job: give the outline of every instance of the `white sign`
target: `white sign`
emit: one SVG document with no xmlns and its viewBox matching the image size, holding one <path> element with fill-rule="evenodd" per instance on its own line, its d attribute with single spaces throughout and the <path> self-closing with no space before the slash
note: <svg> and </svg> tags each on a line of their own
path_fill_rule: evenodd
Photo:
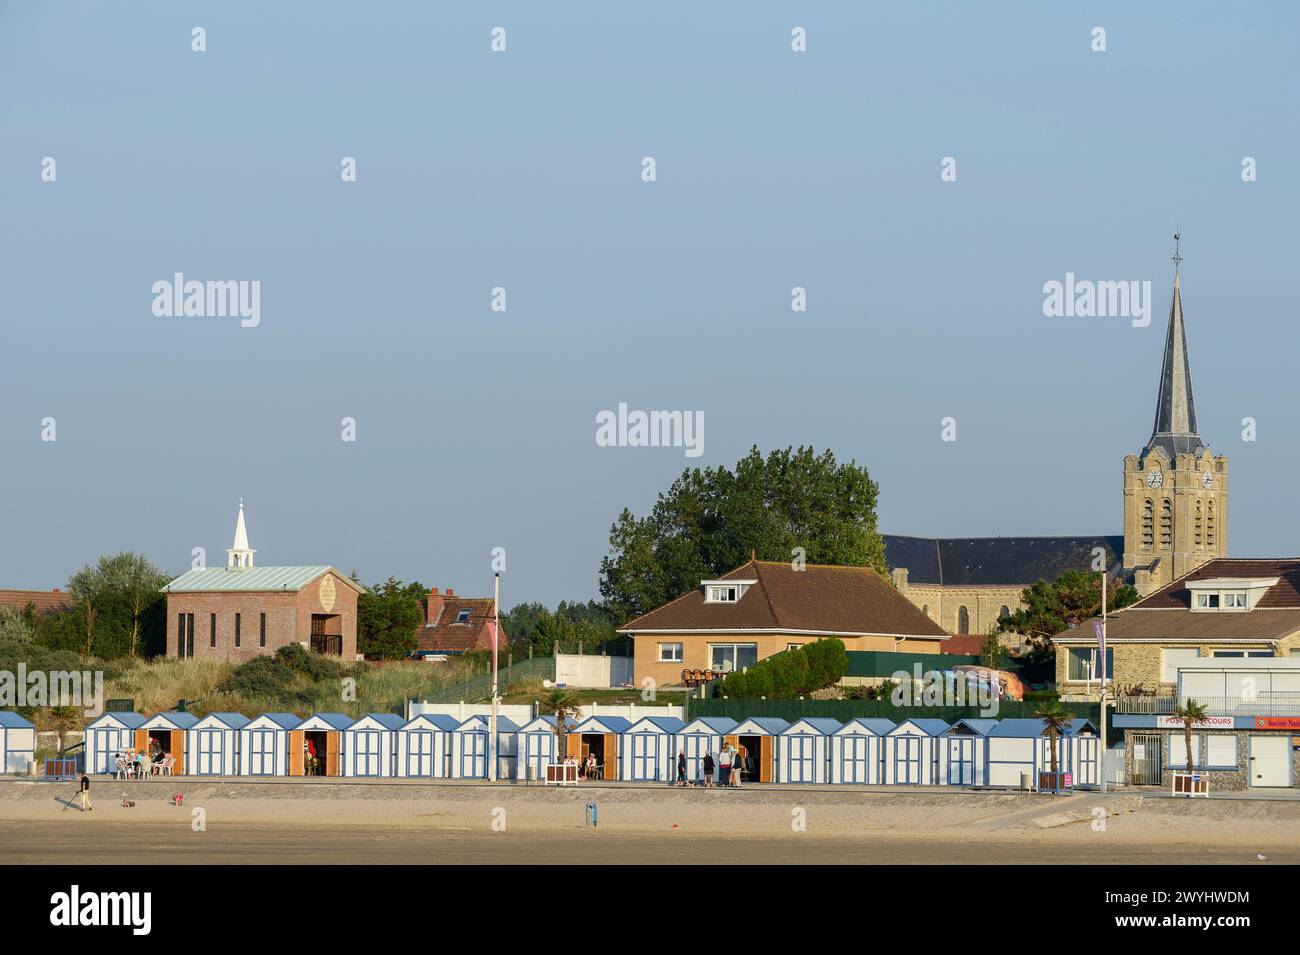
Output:
<svg viewBox="0 0 1300 955">
<path fill-rule="evenodd" d="M 1204 726 L 1226 728 L 1232 728 L 1235 720 L 1231 717 L 1208 716 L 1203 719 L 1194 721 L 1193 726 Z M 1182 729 L 1184 725 L 1179 718 L 1172 716 L 1158 716 L 1156 724 L 1157 728 L 1171 728 Z"/>
</svg>

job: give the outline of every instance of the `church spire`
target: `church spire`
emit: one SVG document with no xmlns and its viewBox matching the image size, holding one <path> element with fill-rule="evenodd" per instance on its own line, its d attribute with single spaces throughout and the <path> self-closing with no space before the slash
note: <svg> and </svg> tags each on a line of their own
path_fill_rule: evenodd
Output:
<svg viewBox="0 0 1300 955">
<path fill-rule="evenodd" d="M 245 524 L 243 499 L 241 497 L 232 549 L 227 550 L 228 558 L 227 569 L 247 567 L 253 567 L 254 550 L 249 548 L 248 538 Z"/>
<path fill-rule="evenodd" d="M 1153 433 L 1144 453 L 1149 453 L 1156 448 L 1162 449 L 1171 463 L 1175 461 L 1177 454 L 1197 452 L 1205 446 L 1198 433 L 1180 290 L 1179 266 L 1182 260 L 1179 250 L 1180 234 L 1174 234 L 1176 244 L 1174 256 L 1175 272 L 1170 314 L 1165 343 Z"/>
</svg>

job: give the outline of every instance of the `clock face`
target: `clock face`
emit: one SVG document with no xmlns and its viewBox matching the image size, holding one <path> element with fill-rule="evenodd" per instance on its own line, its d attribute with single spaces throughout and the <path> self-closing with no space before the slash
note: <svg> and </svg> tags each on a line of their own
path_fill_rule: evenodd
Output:
<svg viewBox="0 0 1300 955">
<path fill-rule="evenodd" d="M 1208 471 L 1203 473 L 1201 481 L 1203 488 L 1209 490 L 1213 485 L 1213 473 Z"/>
<path fill-rule="evenodd" d="M 1158 488 L 1162 486 L 1163 482 L 1163 474 L 1161 470 L 1157 468 L 1153 468 L 1148 472 L 1147 479 L 1148 488 Z"/>
</svg>

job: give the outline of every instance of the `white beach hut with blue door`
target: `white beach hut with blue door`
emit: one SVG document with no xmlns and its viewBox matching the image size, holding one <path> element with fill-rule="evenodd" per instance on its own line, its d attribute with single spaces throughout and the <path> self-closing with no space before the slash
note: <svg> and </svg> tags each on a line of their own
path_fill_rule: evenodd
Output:
<svg viewBox="0 0 1300 955">
<path fill-rule="evenodd" d="M 950 725 L 940 719 L 922 718 L 909 718 L 900 723 L 884 737 L 885 747 L 883 773 L 883 783 L 887 785 L 932 785 L 936 783 L 936 769 L 938 746 L 937 740 Z"/>
<path fill-rule="evenodd" d="M 450 775 L 449 757 L 451 749 L 451 734 L 456 730 L 460 721 L 448 715 L 432 714 L 420 714 L 404 724 L 397 732 L 397 745 L 396 768 L 397 776 L 419 778 L 446 778 Z"/>
<path fill-rule="evenodd" d="M 342 775 L 346 764 L 345 733 L 355 720 L 351 716 L 336 712 L 315 713 L 303 720 L 289 732 L 289 776 L 316 776 L 337 777 Z"/>
<path fill-rule="evenodd" d="M 348 777 L 379 778 L 395 776 L 396 755 L 398 734 L 405 722 L 402 717 L 391 713 L 369 713 L 356 720 L 344 732 L 343 751 L 345 755 L 342 775 Z"/>
<path fill-rule="evenodd" d="M 116 773 L 115 756 L 144 748 L 143 734 L 137 737 L 137 732 L 147 719 L 137 712 L 107 712 L 86 725 L 84 733 L 86 759 L 85 763 L 87 774 L 112 774 Z"/>
<path fill-rule="evenodd" d="M 186 750 L 186 734 L 199 721 L 194 715 L 183 711 L 165 711 L 146 719 L 137 732 L 137 737 L 143 732 L 154 763 L 162 763 L 172 775 L 183 775 L 189 773 L 189 763 Z"/>
<path fill-rule="evenodd" d="M 829 780 L 830 741 L 842 725 L 838 720 L 824 717 L 803 717 L 789 725 L 781 734 L 776 773 L 776 782 L 802 784 L 826 784 Z"/>
<path fill-rule="evenodd" d="M 289 775 L 289 746 L 290 732 L 302 722 L 302 718 L 292 713 L 275 712 L 257 715 L 239 730 L 238 762 L 240 775 L 255 777 Z"/>
<path fill-rule="evenodd" d="M 990 787 L 1020 787 L 1024 774 L 1030 786 L 1038 786 L 1037 772 L 1051 769 L 1051 742 L 1045 720 L 1029 718 L 1002 719 L 988 732 L 988 778 Z M 1070 728 L 1066 728 L 1057 741 L 1058 769 L 1062 772 L 1070 772 L 1069 753 Z M 1076 721 L 1088 725 L 1087 721 Z"/>
<path fill-rule="evenodd" d="M 675 768 L 673 764 L 674 738 L 686 725 L 683 720 L 673 717 L 646 716 L 634 723 L 624 732 L 622 740 L 623 752 L 619 778 L 626 781 L 649 782 L 670 782 L 674 780 Z"/>
<path fill-rule="evenodd" d="M 240 713 L 214 712 L 201 717 L 187 731 L 186 751 L 188 755 L 188 773 L 192 775 L 219 776 L 233 776 L 239 773 L 238 750 L 241 730 L 251 721 Z"/>
<path fill-rule="evenodd" d="M 672 778 L 676 782 L 678 754 L 682 752 L 685 756 L 687 782 L 698 784 L 703 782 L 703 757 L 707 752 L 714 756 L 716 776 L 716 762 L 726 736 L 731 733 L 738 724 L 735 720 L 728 717 L 705 716 L 696 718 L 687 723 L 674 738 L 671 762 Z"/>
<path fill-rule="evenodd" d="M 589 756 L 594 756 L 600 779 L 615 780 L 619 778 L 618 764 L 621 752 L 620 739 L 632 724 L 627 718 L 616 716 L 593 716 L 582 721 L 566 734 L 566 755 L 576 759 L 584 766 Z"/>
<path fill-rule="evenodd" d="M 741 781 L 770 783 L 776 780 L 776 764 L 779 747 L 778 741 L 790 724 L 781 717 L 750 717 L 740 722 L 726 736 L 725 742 L 741 753 L 742 767 Z"/>
<path fill-rule="evenodd" d="M 485 714 L 472 716 L 460 722 L 452 733 L 451 778 L 476 779 L 485 779 L 489 777 L 489 716 Z M 516 737 L 519 727 L 514 721 L 504 717 L 497 717 L 497 779 L 513 778 L 514 772 Z"/>
<path fill-rule="evenodd" d="M 840 727 L 830 739 L 830 780 L 835 784 L 874 785 L 882 784 L 883 774 L 884 738 L 897 726 L 893 721 L 883 718 L 857 717 Z"/>
<path fill-rule="evenodd" d="M 1062 767 L 1073 774 L 1073 786 L 1098 786 L 1100 782 L 1101 765 L 1100 754 L 1100 737 L 1098 727 L 1088 720 L 1081 718 L 1075 718 L 1068 729 L 1068 762 Z"/>
<path fill-rule="evenodd" d="M 516 778 L 522 781 L 544 781 L 546 777 L 546 766 L 559 761 L 554 757 L 557 750 L 555 730 L 556 718 L 552 715 L 539 715 L 522 725 L 516 735 Z M 576 725 L 576 721 L 566 720 L 566 728 Z"/>
<path fill-rule="evenodd" d="M 35 760 L 35 726 L 13 711 L 0 711 L 0 773 L 11 774 L 27 773 L 28 762 Z"/>
<path fill-rule="evenodd" d="M 988 786 L 987 775 L 988 733 L 998 724 L 996 720 L 983 718 L 960 719 L 943 733 L 938 742 L 938 773 L 936 781 L 940 785 L 959 786 Z"/>
</svg>

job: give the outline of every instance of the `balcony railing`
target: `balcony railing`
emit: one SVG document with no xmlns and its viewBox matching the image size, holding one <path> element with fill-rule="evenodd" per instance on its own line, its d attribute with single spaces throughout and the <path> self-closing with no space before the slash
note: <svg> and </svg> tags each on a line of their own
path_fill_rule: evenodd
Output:
<svg viewBox="0 0 1300 955">
<path fill-rule="evenodd" d="M 1212 697 L 1192 697 L 1195 701 L 1204 706 L 1208 716 L 1300 716 L 1300 692 L 1286 691 L 1265 691 L 1252 696 Z M 1173 715 L 1182 699 L 1169 695 L 1148 696 L 1130 695 L 1116 698 L 1115 712 L 1120 714 L 1157 715 Z"/>
</svg>

